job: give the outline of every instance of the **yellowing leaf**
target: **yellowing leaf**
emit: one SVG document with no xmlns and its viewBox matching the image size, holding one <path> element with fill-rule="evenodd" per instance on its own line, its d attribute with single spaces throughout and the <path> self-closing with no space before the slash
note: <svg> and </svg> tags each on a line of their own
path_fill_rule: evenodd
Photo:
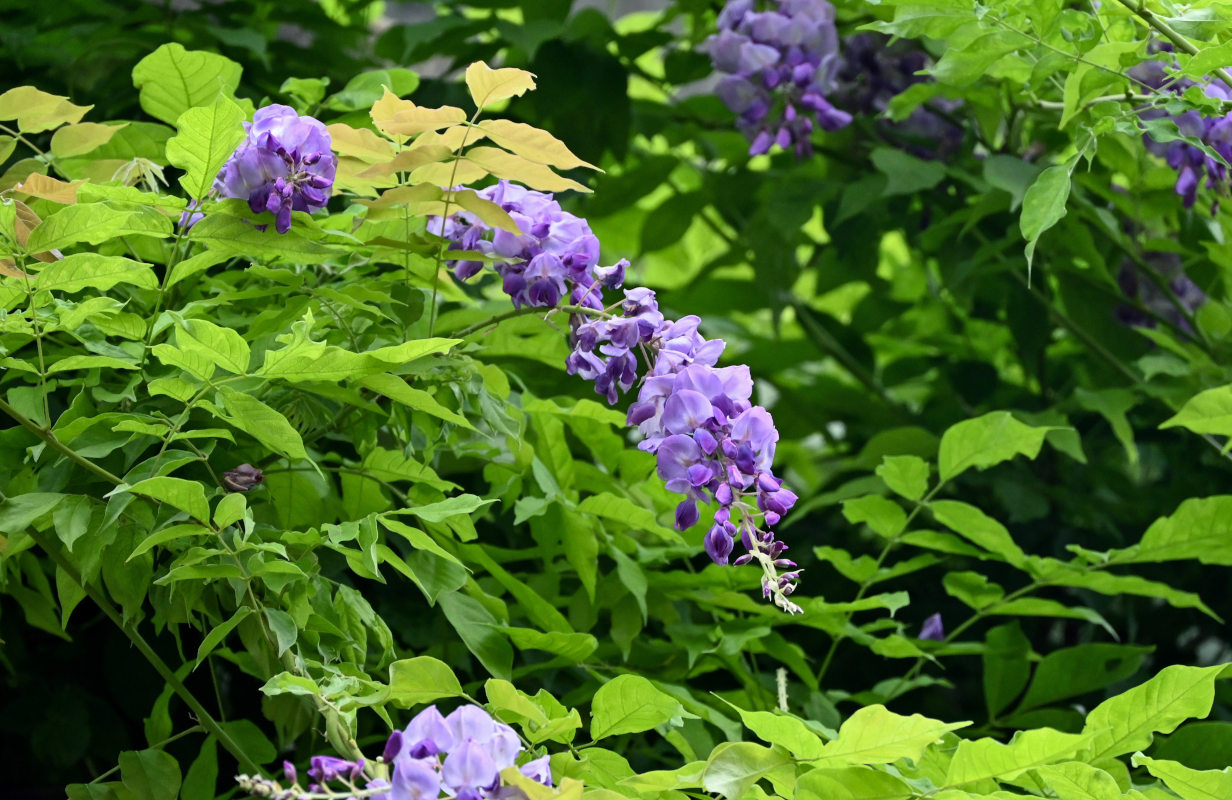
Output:
<svg viewBox="0 0 1232 800">
<path fill-rule="evenodd" d="M 52 154 L 58 158 L 65 158 L 85 154 L 110 141 L 117 131 L 127 126 L 128 122 L 117 125 L 107 125 L 95 123 L 78 123 L 61 128 L 52 136 L 50 147 Z"/>
<path fill-rule="evenodd" d="M 41 218 L 23 202 L 14 200 L 16 214 L 14 222 L 14 227 L 17 243 L 24 248 L 27 244 L 29 236 L 42 222 Z M 36 252 L 31 254 L 35 259 L 45 262 L 53 262 L 65 258 L 59 249 Z M 14 277 L 20 277 L 26 274 L 18 270 L 4 273 Z M 10 267 L 15 265 L 9 260 Z"/>
<path fill-rule="evenodd" d="M 467 117 L 462 109 L 450 106 L 435 108 L 420 107 L 410 101 L 397 99 L 387 90 L 386 95 L 372 107 L 373 121 L 379 129 L 387 133 L 403 136 L 413 136 L 428 131 L 438 130 L 465 121 Z"/>
<path fill-rule="evenodd" d="M 497 177 L 519 182 L 533 189 L 552 192 L 571 189 L 582 192 L 590 192 L 590 189 L 577 182 L 558 175 L 545 165 L 493 147 L 476 147 L 467 151 L 465 158 Z M 458 181 L 464 183 L 470 181 Z"/>
<path fill-rule="evenodd" d="M 9 90 L 0 95 L 0 120 L 16 120 L 20 131 L 24 133 L 36 133 L 53 129 L 63 124 L 79 122 L 86 112 L 94 106 L 78 106 L 68 101 L 67 97 L 47 93 L 30 86 L 21 86 Z"/>
<path fill-rule="evenodd" d="M 332 149 L 341 155 L 353 157 L 365 161 L 385 161 L 395 156 L 392 144 L 368 129 L 357 129 L 342 123 L 336 123 L 326 126 L 332 141 Z"/>
<path fill-rule="evenodd" d="M 492 141 L 518 155 L 530 160 L 564 169 L 583 167 L 594 169 L 599 168 L 580 159 L 569 150 L 565 144 L 547 132 L 526 124 L 499 119 L 481 121 L 478 126 Z"/>
<path fill-rule="evenodd" d="M 357 177 L 363 177 L 382 178 L 391 176 L 398 172 L 409 172 L 426 164 L 439 162 L 451 156 L 452 152 L 448 147 L 436 145 L 425 147 L 419 147 L 405 150 L 390 160 L 374 164 L 361 172 L 357 173 Z"/>
<path fill-rule="evenodd" d="M 438 199 L 443 195 L 438 187 L 426 185 L 407 187 L 398 187 L 382 193 L 376 201 L 361 200 L 357 202 L 374 209 L 388 208 L 393 206 L 428 201 Z"/>
<path fill-rule="evenodd" d="M 15 191 L 68 206 L 77 202 L 77 188 L 85 181 L 75 181 L 71 183 L 66 183 L 39 173 L 31 173 L 24 181 L 13 187 Z"/>
<path fill-rule="evenodd" d="M 338 159 L 335 177 L 335 190 L 342 192 L 348 192 L 361 195 L 376 196 L 379 189 L 393 185 L 392 179 L 360 174 L 366 172 L 371 166 L 370 162 L 351 157 L 343 156 Z"/>
<path fill-rule="evenodd" d="M 526 71 L 512 68 L 491 69 L 484 61 L 472 63 L 466 70 L 465 79 L 472 98 L 477 108 L 482 109 L 489 105 L 512 97 L 519 96 L 536 87 L 534 75 Z"/>
<path fill-rule="evenodd" d="M 422 183 L 431 184 L 442 187 L 449 187 L 470 184 L 487 176 L 490 172 L 481 166 L 466 159 L 458 159 L 450 162 L 428 164 L 414 170 L 409 177 L 410 182 L 418 184 Z"/>
<path fill-rule="evenodd" d="M 479 127 L 463 124 L 452 126 L 441 131 L 429 131 L 417 137 L 414 142 L 410 145 L 411 149 L 418 149 L 422 147 L 445 147 L 451 152 L 455 152 L 465 145 L 472 145 L 485 138 L 485 134 Z"/>
</svg>

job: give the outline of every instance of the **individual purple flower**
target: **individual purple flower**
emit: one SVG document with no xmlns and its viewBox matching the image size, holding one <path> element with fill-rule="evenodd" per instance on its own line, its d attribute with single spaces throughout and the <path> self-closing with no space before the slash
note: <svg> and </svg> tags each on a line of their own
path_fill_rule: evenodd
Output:
<svg viewBox="0 0 1232 800">
<path fill-rule="evenodd" d="M 549 787 L 553 786 L 552 776 L 550 769 L 550 758 L 547 754 L 539 758 L 529 761 L 520 768 L 521 773 L 525 776 L 537 782 Z"/>
<path fill-rule="evenodd" d="M 395 762 L 392 775 L 391 791 L 388 800 L 438 800 L 441 790 L 441 776 L 428 759 L 402 758 Z"/>
<path fill-rule="evenodd" d="M 315 756 L 310 759 L 311 766 L 307 774 L 315 781 L 321 783 L 337 780 L 341 778 L 356 780 L 363 774 L 363 760 L 353 761 L 330 756 Z"/>
<path fill-rule="evenodd" d="M 448 751 L 457 740 L 455 732 L 448 724 L 435 705 L 430 705 L 414 717 L 399 738 L 404 744 L 398 755 L 405 754 L 412 758 L 422 758 Z"/>
<path fill-rule="evenodd" d="M 726 75 L 716 87 L 716 94 L 738 118 L 738 125 L 750 141 L 749 155 L 763 154 L 775 146 L 794 149 L 799 158 L 812 154 L 811 135 L 815 128 L 834 131 L 851 123 L 851 115 L 834 107 L 827 99 L 839 53 L 833 6 L 825 0 L 776 0 L 770 10 L 756 11 L 750 0 L 730 0 L 718 17 L 718 32 L 707 39 L 704 46 L 716 70 Z"/>
<path fill-rule="evenodd" d="M 334 182 L 337 159 L 331 151 L 331 138 L 324 124 L 312 117 L 300 116 L 292 108 L 282 105 L 270 105 L 257 110 L 251 123 L 244 123 L 247 135 L 225 164 L 215 180 L 213 190 L 222 197 L 245 199 L 254 213 L 269 211 L 275 215 L 275 227 L 280 234 L 290 230 L 292 210 L 310 212 L 325 207 Z"/>
<path fill-rule="evenodd" d="M 944 641 L 945 637 L 942 616 L 939 612 L 933 614 L 926 619 L 923 624 L 918 638 L 922 640 L 940 641 Z"/>
<path fill-rule="evenodd" d="M 492 756 L 480 743 L 473 739 L 466 739 L 444 759 L 441 772 L 441 782 L 460 800 L 480 800 L 499 783 L 499 771 Z"/>
</svg>

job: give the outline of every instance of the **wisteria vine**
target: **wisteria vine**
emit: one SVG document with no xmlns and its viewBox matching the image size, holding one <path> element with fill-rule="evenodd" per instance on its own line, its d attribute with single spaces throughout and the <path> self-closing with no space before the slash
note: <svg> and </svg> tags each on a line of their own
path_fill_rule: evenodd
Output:
<svg viewBox="0 0 1232 800">
<path fill-rule="evenodd" d="M 469 211 L 430 220 L 429 230 L 450 241 L 450 249 L 477 252 L 490 259 L 515 307 L 555 308 L 564 297 L 572 301 L 570 320 L 572 351 L 566 362 L 567 372 L 594 382 L 596 392 L 613 404 L 639 382 L 639 356 L 644 367 L 636 401 L 629 406 L 627 420 L 641 435 L 640 449 L 655 454 L 658 473 L 670 490 L 685 496 L 676 509 L 676 527 L 682 531 L 700 522 L 699 503 L 717 502 L 713 523 L 705 537 L 705 551 L 717 565 L 759 563 L 764 596 L 789 613 L 802 612 L 790 598 L 799 575 L 796 564 L 783 556 L 788 547 L 770 530 L 798 499 L 771 470 L 778 436 L 771 414 L 751 402 L 753 383 L 747 365 L 716 367 L 726 342 L 701 336 L 696 315 L 669 321 L 660 311 L 654 291 L 646 288 L 625 289 L 623 298 L 608 305 L 603 290 L 622 288 L 627 262 L 599 267 L 599 242 L 585 221 L 563 210 L 552 196 L 502 181 L 477 193 L 501 207 L 517 224 L 519 235 L 491 227 Z M 450 262 L 458 279 L 467 280 L 481 271 L 483 261 L 458 259 Z M 737 540 L 745 552 L 731 559 Z"/>
</svg>

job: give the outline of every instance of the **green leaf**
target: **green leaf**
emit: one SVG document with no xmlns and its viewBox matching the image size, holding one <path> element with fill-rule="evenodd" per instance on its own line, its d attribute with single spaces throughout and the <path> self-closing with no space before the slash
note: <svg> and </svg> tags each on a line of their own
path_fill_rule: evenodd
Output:
<svg viewBox="0 0 1232 800">
<path fill-rule="evenodd" d="M 928 505 L 929 509 L 937 520 L 965 538 L 987 551 L 1000 557 L 1012 565 L 1021 566 L 1026 563 L 1026 556 L 1013 540 L 1007 529 L 1002 524 L 974 506 L 959 501 L 939 500 Z"/>
<path fill-rule="evenodd" d="M 183 511 L 204 524 L 208 525 L 210 521 L 210 512 L 203 485 L 199 482 L 166 476 L 145 479 L 120 491 L 126 491 L 143 495 L 168 504 Z"/>
<path fill-rule="evenodd" d="M 590 732 L 593 739 L 597 740 L 620 734 L 642 732 L 666 723 L 685 714 L 678 700 L 660 690 L 649 680 L 639 675 L 627 674 L 617 677 L 601 686 L 595 694 L 592 703 Z"/>
<path fill-rule="evenodd" d="M 245 264 L 257 256 L 271 261 L 278 259 L 300 264 L 318 264 L 336 256 L 340 251 L 336 248 L 305 238 L 293 228 L 285 234 L 278 234 L 271 225 L 265 230 L 257 229 L 256 223 L 267 224 L 273 219 L 269 212 L 261 212 L 254 220 L 218 213 L 208 214 L 189 230 L 188 237 L 191 241 L 203 243 L 219 256 L 245 259 Z"/>
<path fill-rule="evenodd" d="M 191 198 L 202 200 L 209 193 L 215 178 L 236 147 L 246 137 L 243 125 L 245 113 L 234 101 L 222 95 L 212 105 L 187 109 L 176 120 L 178 134 L 167 142 L 166 157 L 170 164 L 185 171 L 179 182 Z"/>
<path fill-rule="evenodd" d="M 748 711 L 733 705 L 745 726 L 763 740 L 770 744 L 782 746 L 796 758 L 802 760 L 820 758 L 823 752 L 823 740 L 799 718 L 782 712 L 758 711 Z"/>
<path fill-rule="evenodd" d="M 1201 392 L 1188 400 L 1178 412 L 1160 425 L 1161 429 L 1180 426 L 1199 434 L 1213 434 L 1227 436 L 1232 436 L 1232 385 L 1226 385 Z"/>
<path fill-rule="evenodd" d="M 272 676 L 259 690 L 267 696 L 275 696 L 285 694 L 297 696 L 320 696 L 321 690 L 314 680 L 308 677 L 284 671 Z"/>
<path fill-rule="evenodd" d="M 543 632 L 529 628 L 515 627 L 506 627 L 505 633 L 519 650 L 537 650 L 549 652 L 572 663 L 581 663 L 598 648 L 598 642 L 593 635 L 585 633 L 553 631 Z"/>
<path fill-rule="evenodd" d="M 105 292 L 120 283 L 151 289 L 158 287 L 158 279 L 152 268 L 147 264 L 116 256 L 105 256 L 95 253 L 70 254 L 62 260 L 49 264 L 39 272 L 33 281 L 38 288 L 66 292 L 74 292 L 89 288 Z"/>
<path fill-rule="evenodd" d="M 438 602 L 450 623 L 468 648 L 493 677 L 509 679 L 511 675 L 513 651 L 498 622 L 487 609 L 475 599 L 460 592 L 453 592 L 439 596 Z"/>
<path fill-rule="evenodd" d="M 983 687 L 990 718 L 995 718 L 1017 698 L 1027 684 L 1031 670 L 1028 659 L 1032 652 L 1030 643 L 1023 634 L 1018 620 L 990 629 L 986 636 L 985 647 L 982 657 L 984 671 L 983 678 Z"/>
<path fill-rule="evenodd" d="M 1232 763 L 1232 722 L 1220 721 L 1203 721 L 1187 723 L 1154 747 L 1154 755 L 1159 758 L 1179 761 L 1194 769 L 1216 769 Z"/>
<path fill-rule="evenodd" d="M 944 723 L 916 714 L 902 716 L 889 711 L 883 705 L 877 704 L 860 708 L 840 726 L 838 738 L 824 746 L 819 757 L 819 765 L 834 766 L 836 762 L 843 765 L 891 763 L 901 758 L 918 760 L 925 749 L 947 732 L 969 726 L 970 722 Z"/>
<path fill-rule="evenodd" d="M 623 496 L 608 492 L 603 492 L 586 497 L 578 506 L 577 511 L 621 523 L 632 529 L 654 534 L 664 540 L 679 541 L 679 534 L 672 529 L 659 524 L 654 512 L 644 506 L 635 503 Z"/>
<path fill-rule="evenodd" d="M 216 647 L 224 641 L 228 634 L 253 611 L 249 606 L 241 605 L 229 619 L 221 624 L 212 628 L 204 638 L 199 646 L 193 667 L 194 671 Z"/>
<path fill-rule="evenodd" d="M 1025 193 L 1020 221 L 1020 229 L 1026 244 L 1024 253 L 1030 271 L 1034 253 L 1039 237 L 1064 217 L 1071 188 L 1070 176 L 1075 162 L 1062 165 L 1054 165 L 1041 172 Z"/>
<path fill-rule="evenodd" d="M 359 379 L 360 385 L 377 392 L 401 404 L 470 430 L 477 430 L 465 417 L 443 405 L 429 392 L 411 387 L 403 377 L 383 372 L 364 376 Z"/>
<path fill-rule="evenodd" d="M 147 537 L 132 551 L 126 560 L 131 560 L 141 555 L 156 546 L 190 536 L 212 536 L 216 533 L 206 526 L 193 523 L 182 523 L 173 525 L 153 533 Z"/>
<path fill-rule="evenodd" d="M 457 697 L 463 694 L 462 686 L 450 667 L 438 659 L 428 656 L 420 656 L 414 658 L 395 661 L 389 667 L 390 702 L 396 706 L 405 708 L 449 697 Z"/>
<path fill-rule="evenodd" d="M 244 493 L 235 492 L 224 496 L 215 506 L 214 515 L 214 525 L 221 530 L 243 519 L 247 506 L 247 502 Z"/>
<path fill-rule="evenodd" d="M 203 356 L 218 366 L 236 375 L 242 375 L 247 372 L 250 359 L 249 345 L 237 331 L 200 319 L 181 320 L 177 329 L 176 344 L 181 350 Z"/>
<path fill-rule="evenodd" d="M 50 513 L 65 500 L 67 494 L 31 492 L 6 498 L 0 506 L 0 533 L 11 535 L 21 533 L 39 518 Z"/>
<path fill-rule="evenodd" d="M 918 501 L 923 497 L 927 489 L 930 471 L 927 462 L 917 456 L 905 455 L 898 456 L 888 455 L 883 457 L 882 463 L 874 471 L 892 491 L 909 500 Z"/>
<path fill-rule="evenodd" d="M 946 169 L 944 163 L 936 160 L 924 160 L 898 149 L 881 147 L 873 150 L 870 156 L 873 165 L 888 178 L 883 195 L 914 194 L 934 188 L 946 177 Z"/>
<path fill-rule="evenodd" d="M 331 109 L 343 111 L 366 111 L 383 96 L 385 87 L 389 88 L 393 95 L 401 97 L 411 94 L 418 88 L 420 82 L 418 74 L 406 68 L 392 68 L 363 72 L 350 79 L 344 88 L 334 94 L 326 101 L 325 106 Z M 282 86 L 285 92 L 289 81 Z"/>
<path fill-rule="evenodd" d="M 190 108 L 211 105 L 219 95 L 232 95 L 239 84 L 242 72 L 240 65 L 223 56 L 208 52 L 187 50 L 179 43 L 169 43 L 161 46 L 134 66 L 132 76 L 134 86 L 140 90 L 139 101 L 142 109 L 155 118 L 174 125 L 182 114 Z"/>
<path fill-rule="evenodd" d="M 793 762 L 789 756 L 779 751 L 748 742 L 726 742 L 713 749 L 702 776 L 702 786 L 706 791 L 723 795 L 728 800 L 739 800 L 759 780 L 777 771 L 794 771 Z"/>
<path fill-rule="evenodd" d="M 181 782 L 181 774 L 178 762 L 170 755 L 160 750 L 149 749 L 138 751 L 127 751 L 119 753 L 119 762 L 122 782 L 136 800 L 175 800 L 179 793 Z"/>
<path fill-rule="evenodd" d="M 1036 768 L 1034 772 L 1061 800 L 1121 800 L 1124 796 L 1115 778 L 1110 773 L 1091 765 L 1075 761 Z"/>
<path fill-rule="evenodd" d="M 1214 698 L 1214 682 L 1227 667 L 1223 664 L 1209 667 L 1168 666 L 1148 681 L 1100 704 L 1088 714 L 1084 729 L 1093 739 L 1088 749 L 1090 754 L 1089 763 L 1145 748 L 1151 743 L 1154 733 L 1169 733 L 1186 719 L 1206 717 L 1210 712 Z"/>
<path fill-rule="evenodd" d="M 470 515 L 479 509 L 497 501 L 493 499 L 483 499 L 471 494 L 461 494 L 436 502 L 403 509 L 400 513 L 410 514 L 430 523 L 438 523 L 459 515 Z"/>
<path fill-rule="evenodd" d="M 219 770 L 217 755 L 217 743 L 214 735 L 209 735 L 203 742 L 199 754 L 193 761 L 185 775 L 180 800 L 214 800 Z"/>
<path fill-rule="evenodd" d="M 1193 559 L 1205 564 L 1232 565 L 1232 494 L 1211 497 L 1186 499 L 1171 516 L 1161 518 L 1152 523 L 1138 544 L 1122 550 L 1110 551 L 1109 562 L 1117 564 L 1148 563 Z"/>
<path fill-rule="evenodd" d="M 1141 664 L 1143 657 L 1150 649 L 1139 646 L 1091 643 L 1055 651 L 1046 655 L 1036 668 L 1033 679 L 1017 710 L 1019 712 L 1097 690 L 1125 679 L 1134 674 Z"/>
<path fill-rule="evenodd" d="M 881 495 L 866 495 L 842 502 L 842 511 L 845 518 L 853 524 L 865 523 L 876 533 L 888 539 L 898 536 L 906 528 L 906 514 L 899 504 Z"/>
<path fill-rule="evenodd" d="M 1149 758 L 1139 753 L 1134 755 L 1132 762 L 1134 766 L 1145 766 L 1150 773 L 1161 780 L 1183 800 L 1226 800 L 1232 796 L 1232 767 L 1220 771 L 1210 770 L 1202 771 L 1194 770 L 1174 762 Z"/>
<path fill-rule="evenodd" d="M 915 794 L 910 785 L 900 778 L 870 767 L 862 766 L 849 766 L 837 768 L 816 768 L 806 772 L 798 778 L 796 798 L 800 800 L 905 800 Z"/>
<path fill-rule="evenodd" d="M 1004 597 L 1004 591 L 1001 586 L 992 582 L 983 574 L 969 571 L 949 572 L 943 577 L 943 586 L 946 593 L 958 599 L 975 610 L 982 610 Z"/>
<path fill-rule="evenodd" d="M 1033 428 L 1020 422 L 1007 412 L 998 411 L 952 425 L 942 436 L 938 456 L 940 478 L 942 482 L 948 481 L 970 468 L 985 469 L 1020 455 L 1036 458 L 1049 431 L 1056 429 L 1047 427 Z"/>
<path fill-rule="evenodd" d="M 239 429 L 249 434 L 264 446 L 273 452 L 294 460 L 308 459 L 301 436 L 282 414 L 253 397 L 222 386 L 220 391 L 226 411 L 231 416 L 226 420 Z"/>
<path fill-rule="evenodd" d="M 965 740 L 960 742 L 947 771 L 945 785 L 956 786 L 991 779 L 1010 780 L 1026 770 L 1069 759 L 1091 741 L 1091 734 L 1069 734 L 1046 728 L 1018 731 L 1008 744 L 991 739 Z"/>
<path fill-rule="evenodd" d="M 147 206 L 114 207 L 106 203 L 92 203 L 65 206 L 43 221 L 29 236 L 25 247 L 32 253 L 61 249 L 73 244 L 84 243 L 95 245 L 123 236 L 137 236 L 169 237 L 172 232 L 172 222 L 168 217 Z M 57 262 L 43 270 L 44 273 L 65 262 Z M 40 288 L 61 288 L 64 292 L 73 290 L 40 284 Z"/>
<path fill-rule="evenodd" d="M 263 609 L 269 626 L 275 637 L 277 644 L 277 657 L 281 658 L 296 642 L 298 638 L 298 627 L 295 621 L 289 614 L 281 610 L 267 607 Z"/>
</svg>

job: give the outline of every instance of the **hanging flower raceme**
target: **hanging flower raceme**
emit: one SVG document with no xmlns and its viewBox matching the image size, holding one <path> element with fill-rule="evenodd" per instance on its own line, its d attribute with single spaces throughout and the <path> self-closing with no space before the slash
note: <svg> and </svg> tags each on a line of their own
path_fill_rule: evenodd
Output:
<svg viewBox="0 0 1232 800">
<path fill-rule="evenodd" d="M 275 215 L 275 227 L 280 234 L 290 230 L 292 210 L 309 212 L 326 207 L 334 181 L 337 159 L 331 151 L 331 137 L 323 123 L 311 117 L 298 115 L 292 108 L 282 105 L 270 105 L 257 110 L 251 123 L 244 123 L 248 135 L 227 161 L 214 182 L 213 191 L 221 197 L 247 200 L 254 213 L 269 211 Z"/>
<path fill-rule="evenodd" d="M 833 6 L 825 0 L 776 0 L 765 10 L 758 10 L 754 0 L 730 0 L 718 17 L 718 32 L 704 43 L 716 70 L 725 74 L 715 91 L 729 109 L 740 116 L 738 125 L 751 141 L 750 155 L 766 153 L 776 144 L 783 149 L 794 148 L 800 158 L 812 154 L 810 137 L 816 125 L 831 132 L 851 123 L 851 115 L 834 107 L 827 99 L 838 57 L 838 41 Z"/>
<path fill-rule="evenodd" d="M 1200 141 L 1210 150 L 1222 157 L 1222 161 L 1203 149 L 1183 141 L 1158 142 L 1149 135 L 1143 136 L 1148 149 L 1165 159 L 1177 173 L 1175 192 L 1181 197 L 1185 208 L 1191 208 L 1196 201 L 1198 188 L 1203 184 L 1226 196 L 1232 188 L 1232 177 L 1225 162 L 1232 162 L 1232 113 L 1219 116 L 1206 116 L 1192 110 L 1171 116 L 1181 134 Z M 1191 79 L 1169 76 L 1165 63 L 1156 61 L 1143 63 L 1131 69 L 1129 74 L 1142 83 L 1156 90 L 1182 94 L 1191 87 L 1200 86 L 1204 95 L 1227 104 L 1232 103 L 1232 88 L 1217 79 L 1201 85 Z M 1164 110 L 1152 110 L 1141 114 L 1144 119 L 1157 119 L 1168 115 Z M 1217 201 L 1212 208 L 1212 215 L 1219 209 Z"/>
<path fill-rule="evenodd" d="M 747 366 L 715 367 L 726 343 L 701 337 L 696 315 L 668 321 L 660 312 L 654 292 L 645 288 L 626 289 L 622 301 L 605 306 L 602 291 L 623 284 L 626 261 L 611 267 L 597 267 L 599 245 L 585 221 L 561 210 L 551 196 L 503 182 L 478 193 L 504 208 L 522 231 L 521 236 L 490 228 L 471 214 L 461 212 L 447 219 L 433 218 L 428 229 L 452 241 L 451 247 L 501 258 L 495 265 L 515 306 L 555 307 L 565 296 L 571 299 L 572 352 L 566 361 L 566 372 L 594 382 L 596 392 L 613 404 L 639 382 L 639 360 L 645 367 L 637 400 L 628 410 L 628 422 L 642 434 L 640 448 L 656 455 L 657 470 L 669 489 L 685 496 L 676 510 L 676 526 L 683 531 L 700 521 L 699 503 L 717 503 L 714 522 L 705 539 L 705 550 L 716 564 L 758 562 L 763 570 L 763 593 L 780 607 L 795 614 L 801 609 L 789 599 L 800 571 L 783 554 L 787 548 L 770 530 L 798 499 L 773 473 L 772 466 L 778 435 L 769 412 L 751 403 L 753 383 Z M 459 278 L 468 279 L 481 270 L 482 262 L 461 260 L 451 263 Z M 745 552 L 731 559 L 737 540 Z"/>
<path fill-rule="evenodd" d="M 360 791 L 373 800 L 437 800 L 442 797 L 460 800 L 483 800 L 497 796 L 501 786 L 501 771 L 515 765 L 524 748 L 514 730 L 475 705 L 462 706 L 445 717 L 433 704 L 418 714 L 404 730 L 394 732 L 388 739 L 383 754 L 374 764 L 328 756 L 313 756 L 307 775 L 311 779 L 306 788 L 299 787 L 297 770 L 289 763 L 283 766 L 289 789 L 272 780 L 242 775 L 238 779 L 241 788 L 253 795 L 279 800 L 295 800 L 306 796 L 348 798 Z M 518 769 L 523 775 L 544 785 L 553 786 L 547 755 L 523 763 Z"/>
</svg>

